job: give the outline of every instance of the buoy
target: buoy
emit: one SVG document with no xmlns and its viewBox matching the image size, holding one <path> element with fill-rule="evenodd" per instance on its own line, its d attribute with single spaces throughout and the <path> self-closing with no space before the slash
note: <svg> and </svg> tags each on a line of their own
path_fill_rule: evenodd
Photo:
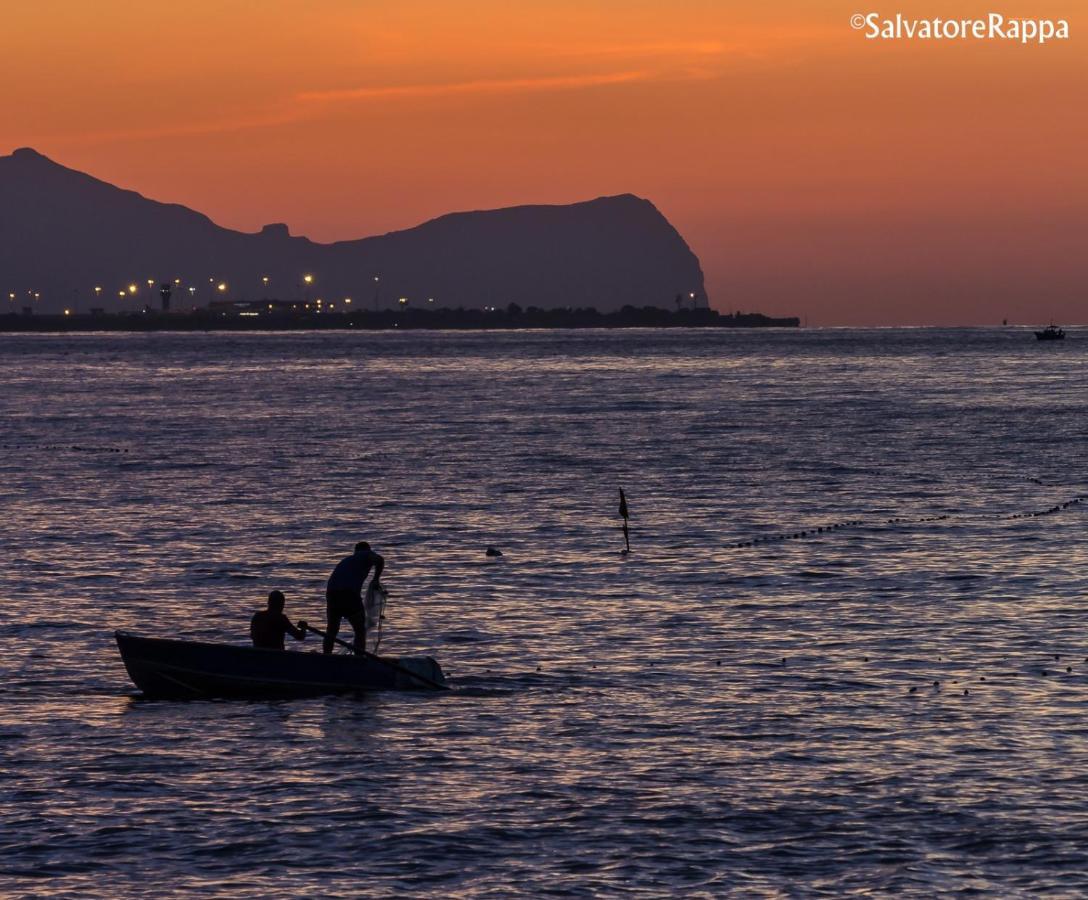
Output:
<svg viewBox="0 0 1088 900">
<path fill-rule="evenodd" d="M 621 487 L 619 491 L 620 502 L 619 507 L 619 515 L 623 518 L 622 530 L 625 543 L 625 550 L 630 553 L 629 534 L 629 509 L 626 500 L 625 493 Z"/>
</svg>

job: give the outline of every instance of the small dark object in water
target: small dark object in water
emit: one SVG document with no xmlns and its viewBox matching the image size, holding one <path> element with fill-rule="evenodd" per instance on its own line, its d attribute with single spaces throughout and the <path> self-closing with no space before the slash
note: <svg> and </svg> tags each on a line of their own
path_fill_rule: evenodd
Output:
<svg viewBox="0 0 1088 900">
<path fill-rule="evenodd" d="M 625 493 L 621 487 L 618 492 L 620 496 L 619 515 L 623 518 L 622 530 L 625 542 L 625 552 L 630 553 L 629 534 L 629 509 L 626 500 Z"/>
<path fill-rule="evenodd" d="M 716 661 L 716 665 L 719 666 L 721 666 L 721 661 L 720 659 Z"/>
<path fill-rule="evenodd" d="M 969 694 L 969 690 L 965 688 L 963 692 L 964 697 L 965 696 Z"/>
<path fill-rule="evenodd" d="M 933 686 L 936 687 L 940 688 L 940 682 L 939 680 L 935 680 L 933 683 Z"/>
<path fill-rule="evenodd" d="M 916 687 L 911 687 L 909 690 L 910 693 L 915 693 L 917 689 Z"/>
<path fill-rule="evenodd" d="M 787 663 L 787 662 L 786 658 L 782 658 L 781 661 L 781 663 L 784 667 Z"/>
<path fill-rule="evenodd" d="M 1049 670 L 1043 669 L 1041 674 L 1042 674 L 1043 677 L 1046 677 L 1048 675 L 1048 671 Z"/>
<path fill-rule="evenodd" d="M 492 546 L 488 546 L 485 552 L 486 556 L 491 557 L 502 557 L 503 555 L 502 551 Z"/>
</svg>

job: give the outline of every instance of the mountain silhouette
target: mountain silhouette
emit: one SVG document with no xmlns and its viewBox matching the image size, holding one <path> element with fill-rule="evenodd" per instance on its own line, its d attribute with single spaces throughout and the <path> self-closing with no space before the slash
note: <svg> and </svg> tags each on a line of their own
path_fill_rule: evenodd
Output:
<svg viewBox="0 0 1088 900">
<path fill-rule="evenodd" d="M 708 305 L 699 261 L 676 230 L 650 202 L 627 193 L 568 205 L 540 205 L 448 214 L 410 229 L 362 239 L 322 244 L 291 235 L 285 224 L 268 225 L 255 234 L 223 228 L 204 215 L 180 205 L 157 202 L 60 165 L 26 147 L 0 159 L 0 310 L 13 311 L 32 304 L 42 312 L 98 306 L 110 311 L 158 304 L 158 284 L 181 280 L 172 302 L 175 310 L 225 299 L 318 299 L 339 304 L 350 296 L 356 309 L 390 308 L 406 297 L 410 305 L 477 308 L 486 306 L 593 307 L 606 312 L 626 305 L 672 307 L 678 294 L 700 306 Z M 139 286 L 135 296 L 118 297 L 131 283 Z"/>
</svg>

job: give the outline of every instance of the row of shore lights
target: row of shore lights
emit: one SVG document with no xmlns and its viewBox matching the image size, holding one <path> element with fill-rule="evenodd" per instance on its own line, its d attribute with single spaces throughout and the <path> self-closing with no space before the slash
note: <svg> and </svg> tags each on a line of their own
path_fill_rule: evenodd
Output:
<svg viewBox="0 0 1088 900">
<path fill-rule="evenodd" d="M 132 282 L 127 287 L 119 290 L 118 295 L 119 299 L 136 295 L 139 289 L 138 283 Z M 225 294 L 229 288 L 228 282 L 222 281 L 216 282 L 215 278 L 209 278 L 209 282 L 221 294 Z M 312 286 L 315 280 L 315 275 L 309 273 L 302 275 L 302 281 L 307 287 Z M 104 289 L 100 285 L 93 288 L 96 300 L 100 300 Z M 398 302 L 402 308 L 406 308 L 409 302 L 408 297 L 399 297 Z M 267 289 L 271 282 L 270 276 L 261 276 L 262 285 Z M 29 291 L 28 295 L 35 301 L 40 300 L 41 294 L 36 291 Z M 156 283 L 154 279 L 147 279 L 148 292 L 153 291 Z M 325 301 L 321 298 L 316 298 L 315 302 L 319 312 L 323 307 Z M 197 290 L 196 286 L 188 286 L 189 297 L 195 297 Z M 17 296 L 16 292 L 9 292 L 9 301 L 15 303 Z M 352 305 L 352 297 L 345 297 L 343 302 L 347 305 Z M 178 288 L 182 283 L 180 278 L 175 278 L 173 284 Z M 380 275 L 374 275 L 375 289 L 380 281 Z M 64 309 L 65 316 L 71 314 L 71 309 Z M 427 303 L 434 304 L 434 298 L 428 298 Z M 333 309 L 335 304 L 329 303 L 328 308 Z M 308 302 L 305 307 L 310 308 Z"/>
</svg>

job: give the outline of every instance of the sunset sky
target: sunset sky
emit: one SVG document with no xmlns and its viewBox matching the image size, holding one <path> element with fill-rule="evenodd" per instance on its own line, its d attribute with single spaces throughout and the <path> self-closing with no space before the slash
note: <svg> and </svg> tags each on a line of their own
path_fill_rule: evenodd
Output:
<svg viewBox="0 0 1088 900">
<path fill-rule="evenodd" d="M 531 203 L 562 203 L 628 191 L 650 198 L 676 226 L 702 260 L 713 307 L 807 316 L 811 324 L 952 324 L 1088 322 L 1088 6 L 1068 0 L 961 2 L 954 0 L 787 0 L 746 4 L 729 0 L 500 0 L 261 0 L 197 0 L 171 5 L 130 0 L 45 0 L 8 7 L 0 37 L 0 153 L 29 144 L 59 162 L 150 196 L 198 208 L 223 225 L 250 231 L 277 220 L 316 240 L 332 241 L 406 227 L 449 211 Z M 852 13 L 930 17 L 988 14 L 1069 20 L 1072 38 L 1043 45 L 982 41 L 880 41 L 850 27 Z"/>
</svg>

